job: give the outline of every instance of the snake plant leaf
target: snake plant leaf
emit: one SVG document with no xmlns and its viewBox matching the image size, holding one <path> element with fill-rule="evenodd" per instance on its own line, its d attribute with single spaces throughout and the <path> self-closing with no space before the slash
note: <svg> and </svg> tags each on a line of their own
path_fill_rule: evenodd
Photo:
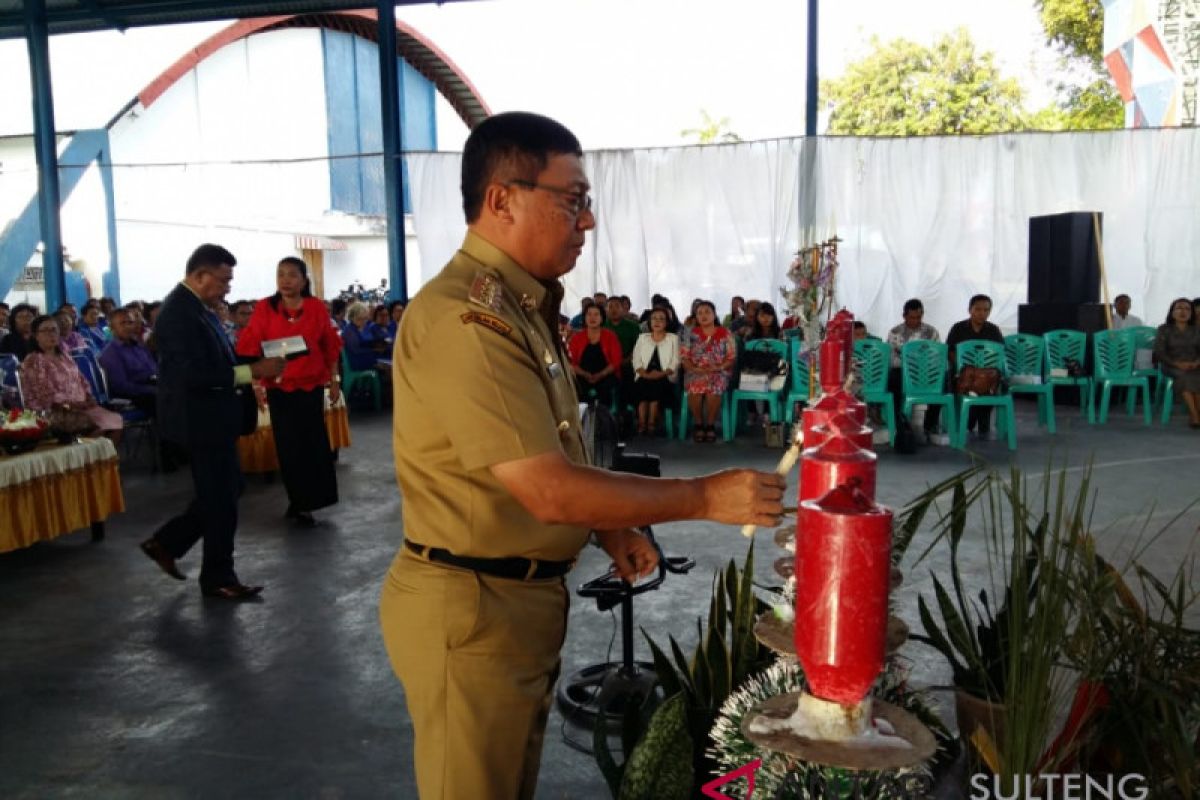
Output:
<svg viewBox="0 0 1200 800">
<path fill-rule="evenodd" d="M 613 757 L 609 747 L 608 730 L 608 721 L 606 715 L 598 713 L 593 728 L 593 756 L 603 776 L 613 799 L 618 797 L 623 779 L 625 764 L 618 765 Z"/>
<path fill-rule="evenodd" d="M 949 663 L 954 675 L 955 682 L 961 685 L 970 677 L 970 670 L 959 661 L 953 647 L 942 632 L 935 621 L 923 597 L 918 597 L 918 610 L 926 635 L 912 634 L 913 639 L 929 645 L 938 650 Z"/>
<path fill-rule="evenodd" d="M 713 700 L 712 670 L 708 662 L 707 652 L 703 646 L 704 639 L 704 631 L 699 629 L 699 621 L 697 621 L 699 646 L 698 644 L 693 661 L 693 679 L 696 691 L 696 704 L 705 709 L 714 709 Z"/>
<path fill-rule="evenodd" d="M 664 697 L 669 697 L 683 690 L 683 686 L 677 673 L 669 658 L 651 638 L 643 627 L 642 633 L 646 640 L 650 649 L 659 685 L 662 690 Z"/>
<path fill-rule="evenodd" d="M 697 691 L 692 676 L 692 669 L 687 659 L 677 641 L 671 636 L 669 642 L 672 651 L 672 655 L 675 660 L 677 672 L 681 683 L 688 696 L 689 700 L 694 702 L 697 695 Z"/>
<path fill-rule="evenodd" d="M 719 709 L 732 690 L 733 675 L 730 654 L 721 630 L 713 628 L 709 632 L 707 647 L 706 661 L 711 671 L 712 699 L 712 708 Z"/>
</svg>

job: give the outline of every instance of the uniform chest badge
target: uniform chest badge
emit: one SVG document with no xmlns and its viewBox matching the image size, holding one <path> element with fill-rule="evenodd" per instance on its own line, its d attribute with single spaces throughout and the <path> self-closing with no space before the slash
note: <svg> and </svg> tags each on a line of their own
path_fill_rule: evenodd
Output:
<svg viewBox="0 0 1200 800">
<path fill-rule="evenodd" d="M 496 277 L 482 272 L 477 272 L 471 285 L 468 297 L 469 301 L 498 313 L 502 307 L 503 285 Z"/>
<path fill-rule="evenodd" d="M 536 310 L 538 306 L 537 301 L 531 296 L 527 294 L 522 294 L 519 303 L 522 309 L 527 312 L 532 312 Z"/>
</svg>

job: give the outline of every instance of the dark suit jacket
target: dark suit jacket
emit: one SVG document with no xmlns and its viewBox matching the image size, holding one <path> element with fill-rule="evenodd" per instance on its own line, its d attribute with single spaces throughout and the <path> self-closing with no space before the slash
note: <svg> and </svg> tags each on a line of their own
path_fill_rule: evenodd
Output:
<svg viewBox="0 0 1200 800">
<path fill-rule="evenodd" d="M 228 443 L 241 433 L 242 401 L 234 380 L 234 362 L 230 359 L 231 347 L 226 348 L 218 338 L 219 334 L 205 318 L 208 309 L 187 286 L 180 284 L 164 299 L 155 327 L 158 352 L 158 418 L 162 438 L 191 447 L 210 442 Z"/>
</svg>

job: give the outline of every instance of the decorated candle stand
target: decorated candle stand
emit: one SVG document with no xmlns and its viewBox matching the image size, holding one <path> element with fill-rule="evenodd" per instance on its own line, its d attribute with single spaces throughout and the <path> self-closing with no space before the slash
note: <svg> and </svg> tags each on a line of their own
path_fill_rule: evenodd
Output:
<svg viewBox="0 0 1200 800">
<path fill-rule="evenodd" d="M 807 691 L 781 693 L 751 706 L 741 719 L 741 732 L 752 744 L 807 762 L 853 770 L 878 771 L 911 768 L 927 762 L 938 748 L 933 733 L 910 712 L 869 694 L 883 670 L 890 632 L 894 649 L 908 632 L 889 629 L 888 598 L 896 577 L 891 566 L 892 511 L 874 503 L 876 456 L 869 450 L 871 430 L 865 427 L 865 406 L 843 388 L 852 349 L 852 315 L 843 310 L 831 319 L 819 351 L 822 395 L 806 410 L 793 452 L 803 443 L 794 565 L 794 625 L 773 624 L 774 617 L 764 617 L 754 629 L 762 642 L 778 652 L 798 658 L 807 682 Z M 791 626 L 791 643 L 778 635 Z"/>
</svg>

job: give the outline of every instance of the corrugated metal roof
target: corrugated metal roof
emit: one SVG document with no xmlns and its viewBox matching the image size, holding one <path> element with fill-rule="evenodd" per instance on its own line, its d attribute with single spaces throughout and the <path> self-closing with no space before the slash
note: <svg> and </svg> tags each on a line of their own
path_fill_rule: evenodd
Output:
<svg viewBox="0 0 1200 800">
<path fill-rule="evenodd" d="M 357 9 L 373 5 L 368 2 L 349 2 L 334 0 L 278 0 L 271 2 L 264 0 L 46 0 L 47 23 L 50 35 L 112 29 L 262 16 L 288 15 Z M 22 0 L 0 0 L 0 39 L 25 37 L 25 23 Z M 395 0 L 396 5 L 426 4 L 430 0 Z M 437 0 L 439 4 L 459 0 Z"/>
</svg>

